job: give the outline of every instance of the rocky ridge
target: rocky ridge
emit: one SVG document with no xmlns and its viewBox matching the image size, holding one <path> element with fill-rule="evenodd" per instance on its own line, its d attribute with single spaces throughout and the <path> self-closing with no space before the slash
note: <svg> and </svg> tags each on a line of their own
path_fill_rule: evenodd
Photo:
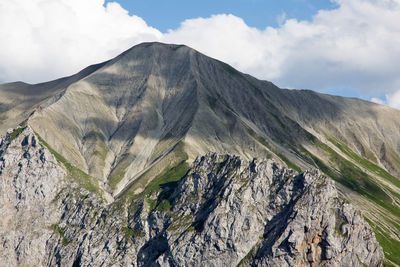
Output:
<svg viewBox="0 0 400 267">
<path fill-rule="evenodd" d="M 280 166 L 272 160 L 255 159 L 247 161 L 235 156 L 210 153 L 195 160 L 190 168 L 181 179 L 163 181 L 154 189 L 138 195 L 125 195 L 108 205 L 98 194 L 84 188 L 72 177 L 68 170 L 42 143 L 38 136 L 28 126 L 10 132 L 0 139 L 0 175 L 2 182 L 0 193 L 0 210 L 2 215 L 0 231 L 0 261 L 9 266 L 184 266 L 192 265 L 213 266 L 257 266 L 277 265 L 282 266 L 308 265 L 313 266 L 376 266 L 382 263 L 383 253 L 371 229 L 359 212 L 339 197 L 333 181 L 315 170 L 298 173 Z"/>
</svg>

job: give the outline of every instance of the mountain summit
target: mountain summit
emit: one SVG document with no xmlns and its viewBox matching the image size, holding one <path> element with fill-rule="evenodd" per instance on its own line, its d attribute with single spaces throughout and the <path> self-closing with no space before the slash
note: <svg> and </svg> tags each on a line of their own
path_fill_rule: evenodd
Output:
<svg viewBox="0 0 400 267">
<path fill-rule="evenodd" d="M 113 59 L 87 68 L 75 75 L 46 83 L 30 85 L 19 82 L 0 86 L 0 129 L 14 128 L 21 123 L 30 127 L 42 145 L 55 155 L 58 162 L 62 163 L 71 176 L 80 178 L 79 183 L 91 192 L 99 193 L 111 204 L 147 194 L 152 186 L 159 185 L 165 175 L 177 171 L 179 177 L 174 176 L 173 182 L 182 177 L 192 161 L 209 152 L 236 155 L 249 162 L 255 158 L 268 158 L 299 173 L 312 168 L 318 168 L 326 175 L 337 181 L 341 197 L 351 200 L 352 204 L 361 209 L 375 231 L 379 242 L 385 240 L 384 252 L 391 262 L 400 264 L 400 258 L 392 250 L 400 244 L 398 233 L 400 222 L 400 134 L 400 111 L 362 100 L 321 94 L 307 90 L 294 90 L 280 89 L 270 82 L 262 81 L 240 72 L 225 63 L 206 56 L 186 46 L 155 43 L 143 43 L 132 48 Z"/>
<path fill-rule="evenodd" d="M 272 103 L 269 95 L 279 92 L 278 88 L 267 82 L 260 82 L 235 70 L 228 65 L 205 56 L 185 46 L 167 45 L 156 43 L 138 45 L 120 55 L 89 75 L 68 86 L 59 98 L 45 108 L 39 109 L 29 119 L 29 124 L 56 150 L 76 166 L 108 185 L 107 190 L 115 194 L 119 193 L 128 183 L 137 179 L 145 172 L 157 166 L 161 170 L 172 161 L 179 161 L 188 156 L 190 160 L 209 151 L 238 154 L 247 158 L 272 154 L 271 147 L 259 142 L 254 138 L 255 134 L 265 137 L 272 146 L 284 147 L 285 143 L 299 143 L 311 138 L 310 134 L 294 121 L 280 112 Z M 306 164 L 298 160 L 301 167 Z"/>
<path fill-rule="evenodd" d="M 298 145 L 312 145 L 316 138 L 321 140 L 334 138 L 340 140 L 363 156 L 369 157 L 386 169 L 396 175 L 400 173 L 399 157 L 400 139 L 395 137 L 400 125 L 400 112 L 359 100 L 318 94 L 310 91 L 281 90 L 269 82 L 261 81 L 239 72 L 226 64 L 208 57 L 186 46 L 170 45 L 158 43 L 145 43 L 134 47 L 112 60 L 91 68 L 86 76 L 80 75 L 61 89 L 57 96 L 39 106 L 29 118 L 29 124 L 57 151 L 79 168 L 108 185 L 107 190 L 117 194 L 130 182 L 140 177 L 143 173 L 157 165 L 160 170 L 173 161 L 182 159 L 182 154 L 187 154 L 190 160 L 209 151 L 237 154 L 249 159 L 255 156 L 271 156 L 294 168 L 305 169 L 311 166 L 310 161 L 301 156 Z"/>
</svg>

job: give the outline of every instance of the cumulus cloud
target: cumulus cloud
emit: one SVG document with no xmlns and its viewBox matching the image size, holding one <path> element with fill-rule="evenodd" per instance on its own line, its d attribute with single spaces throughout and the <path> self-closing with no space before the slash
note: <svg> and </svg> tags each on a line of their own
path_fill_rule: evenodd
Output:
<svg viewBox="0 0 400 267">
<path fill-rule="evenodd" d="M 143 41 L 158 41 L 186 44 L 208 55 L 224 61 L 243 71 L 262 79 L 270 80 L 283 87 L 304 88 L 331 92 L 338 89 L 350 88 L 359 92 L 361 96 L 370 98 L 377 95 L 392 95 L 400 89 L 400 0 L 334 0 L 337 4 L 337 8 L 332 10 L 320 10 L 311 21 L 301 21 L 280 16 L 279 26 L 259 29 L 248 26 L 244 20 L 234 15 L 224 14 L 215 15 L 208 18 L 197 18 L 183 21 L 179 28 L 171 30 L 164 34 L 148 26 L 141 17 L 131 16 L 118 3 L 110 3 L 105 6 L 103 0 L 15 0 L 0 2 L 0 35 L 3 39 L 0 43 L 0 81 L 22 80 L 31 81 L 41 81 L 73 73 L 90 64 L 111 58 L 131 46 Z"/>
<path fill-rule="evenodd" d="M 272 28 L 268 28 L 264 31 L 249 27 L 242 19 L 233 15 L 215 15 L 208 18 L 199 18 L 184 21 L 177 30 L 171 30 L 163 36 L 162 41 L 169 42 L 182 43 L 192 47 L 208 55 L 229 63 L 243 71 L 265 78 L 272 79 L 281 76 L 280 67 L 283 59 L 286 55 L 276 56 L 285 51 L 278 49 L 282 47 L 281 40 L 276 34 L 276 30 Z"/>
<path fill-rule="evenodd" d="M 387 101 L 387 103 L 390 107 L 394 107 L 395 108 L 400 109 L 400 91 L 398 91 L 394 93 L 389 95 L 386 97 Z"/>
<path fill-rule="evenodd" d="M 131 16 L 116 2 L 108 3 L 105 7 L 103 0 L 16 0 L 1 0 L 0 5 L 0 81 L 8 81 L 21 80 L 31 82 L 38 82 L 72 74 L 85 66 L 109 59 L 139 42 L 157 40 L 161 37 L 161 33 L 156 29 L 149 27 L 144 20 L 136 16 Z"/>
<path fill-rule="evenodd" d="M 374 102 L 378 104 L 385 105 L 398 109 L 400 109 L 400 90 L 393 93 L 385 95 L 385 100 L 380 99 L 375 97 L 371 98 L 371 101 Z"/>
<path fill-rule="evenodd" d="M 217 15 L 206 19 L 202 18 L 188 20 L 182 23 L 179 29 L 169 31 L 163 38 L 168 41 L 186 43 L 203 52 L 232 64 L 241 70 L 253 74 L 259 78 L 271 80 L 284 87 L 307 88 L 322 90 L 331 90 L 337 88 L 352 88 L 359 91 L 361 95 L 372 95 L 383 92 L 392 92 L 400 88 L 400 0 L 337 0 L 338 8 L 331 10 L 322 10 L 317 13 L 310 22 L 293 19 L 287 19 L 277 28 L 268 27 L 264 30 L 260 30 L 247 26 L 243 20 L 232 15 Z"/>
</svg>

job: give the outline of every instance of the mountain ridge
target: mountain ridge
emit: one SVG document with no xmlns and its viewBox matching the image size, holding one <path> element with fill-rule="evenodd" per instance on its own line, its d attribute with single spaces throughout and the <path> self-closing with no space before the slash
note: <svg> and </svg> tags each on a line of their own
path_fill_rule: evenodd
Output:
<svg viewBox="0 0 400 267">
<path fill-rule="evenodd" d="M 294 171 L 280 166 L 270 159 L 256 159 L 246 161 L 237 156 L 209 153 L 196 159 L 187 171 L 178 175 L 171 173 L 162 179 L 159 189 L 153 187 L 146 190 L 142 197 L 133 197 L 126 207 L 121 200 L 108 204 L 97 195 L 88 191 L 78 178 L 68 175 L 68 169 L 59 164 L 59 156 L 53 154 L 28 125 L 16 135 L 9 135 L 0 139 L 0 174 L 8 179 L 0 189 L 0 210 L 4 218 L 0 221 L 0 235 L 1 241 L 0 259 L 2 263 L 11 266 L 39 265 L 44 266 L 184 266 L 192 265 L 215 266 L 268 266 L 272 265 L 289 266 L 299 265 L 340 266 L 381 266 L 383 253 L 370 227 L 356 210 L 339 196 L 333 181 L 315 170 L 298 174 Z"/>
<path fill-rule="evenodd" d="M 338 182 L 339 192 L 363 212 L 377 234 L 378 241 L 389 240 L 390 244 L 384 247 L 385 255 L 400 265 L 400 261 L 391 249 L 400 243 L 400 237 L 396 234 L 400 228 L 400 183 L 398 178 L 400 171 L 400 111 L 361 100 L 321 94 L 312 91 L 280 89 L 270 82 L 262 81 L 240 72 L 225 63 L 208 57 L 186 46 L 155 43 L 144 43 L 130 49 L 113 59 L 95 66 L 63 83 L 43 84 L 34 88 L 45 88 L 43 95 L 17 112 L 4 103 L 4 85 L 0 86 L 0 106 L 10 118 L 0 121 L 0 126 L 4 127 L 25 121 L 48 146 L 62 157 L 65 162 L 94 179 L 103 193 L 113 195 L 109 202 L 115 202 L 132 195 L 141 195 L 154 179 L 169 169 L 182 166 L 211 151 L 221 154 L 236 154 L 247 160 L 257 157 L 270 158 L 299 172 L 316 167 Z M 55 84 L 54 93 L 50 88 Z M 16 120 L 13 114 L 19 114 Z"/>
</svg>

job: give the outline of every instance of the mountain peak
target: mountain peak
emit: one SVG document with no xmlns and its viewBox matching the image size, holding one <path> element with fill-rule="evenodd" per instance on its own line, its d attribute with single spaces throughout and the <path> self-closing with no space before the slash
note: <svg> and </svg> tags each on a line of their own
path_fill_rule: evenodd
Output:
<svg viewBox="0 0 400 267">
<path fill-rule="evenodd" d="M 366 217 L 377 225 L 384 225 L 385 229 L 378 228 L 378 232 L 391 239 L 389 249 L 399 244 L 390 233 L 396 232 L 400 216 L 386 217 L 384 223 L 374 214 L 400 213 L 398 201 L 400 166 L 400 111 L 359 100 L 321 94 L 304 90 L 283 90 L 266 81 L 262 81 L 240 72 L 224 63 L 206 56 L 186 46 L 157 43 L 144 43 L 133 47 L 111 60 L 88 68 L 75 75 L 50 82 L 34 85 L 18 83 L 0 86 L 0 125 L 4 127 L 22 122 L 31 126 L 36 136 L 45 142 L 50 151 L 55 152 L 65 165 L 81 178 L 86 177 L 88 181 L 98 181 L 98 189 L 117 202 L 127 196 L 143 196 L 148 188 L 161 180 L 168 182 L 171 177 L 180 178 L 186 170 L 189 162 L 211 151 L 220 154 L 238 155 L 244 160 L 255 158 L 273 158 L 278 164 L 290 167 L 300 173 L 304 170 L 317 167 L 339 183 L 344 195 L 350 193 L 359 208 L 366 210 Z"/>
<path fill-rule="evenodd" d="M 129 58 L 134 59 L 141 59 L 145 61 L 151 62 L 150 59 L 161 57 L 166 57 L 171 58 L 171 55 L 176 54 L 174 55 L 179 55 L 183 54 L 188 55 L 198 53 L 197 51 L 185 45 L 180 45 L 163 43 L 159 42 L 145 42 L 134 46 L 127 50 L 122 53 L 113 59 L 111 62 L 115 63 L 122 59 L 128 60 Z"/>
</svg>

